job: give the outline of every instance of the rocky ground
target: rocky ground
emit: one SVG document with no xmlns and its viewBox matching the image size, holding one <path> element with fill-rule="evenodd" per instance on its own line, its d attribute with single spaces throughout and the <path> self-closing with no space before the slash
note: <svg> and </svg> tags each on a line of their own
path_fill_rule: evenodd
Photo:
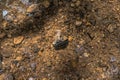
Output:
<svg viewBox="0 0 120 80">
<path fill-rule="evenodd" d="M 0 0 L 0 9 L 1 13 L 0 26 L 0 80 L 120 80 L 120 4 L 120 0 L 35 0 L 28 2 L 26 2 L 30 0 L 16 0 L 10 1 L 6 4 L 7 0 Z"/>
</svg>

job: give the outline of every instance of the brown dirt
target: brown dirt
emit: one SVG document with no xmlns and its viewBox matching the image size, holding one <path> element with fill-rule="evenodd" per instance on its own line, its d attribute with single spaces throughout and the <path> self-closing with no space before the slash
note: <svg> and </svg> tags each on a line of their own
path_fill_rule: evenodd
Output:
<svg viewBox="0 0 120 80">
<path fill-rule="evenodd" d="M 1 26 L 1 35 L 0 33 L 1 46 L 0 53 L 2 54 L 3 58 L 1 65 L 2 65 L 1 71 L 0 80 L 5 80 L 2 78 L 8 78 L 13 77 L 17 80 L 32 80 L 29 78 L 33 78 L 36 80 L 120 80 L 120 19 L 120 0 L 63 0 L 59 1 L 59 3 L 55 2 L 53 3 L 51 2 L 49 6 L 43 4 L 43 11 L 40 5 L 39 7 L 42 12 L 41 12 L 33 17 L 22 19 L 23 21 L 20 23 L 15 25 L 15 22 L 6 22 L 4 19 L 0 24 L 7 23 L 7 29 Z M 56 30 L 61 30 L 63 38 L 69 40 L 68 46 L 64 49 L 59 50 L 55 50 L 52 43 L 55 41 Z M 4 79 L 7 80 L 12 80 L 14 79 Z M 6 75 L 9 74 L 9 76 Z"/>
</svg>

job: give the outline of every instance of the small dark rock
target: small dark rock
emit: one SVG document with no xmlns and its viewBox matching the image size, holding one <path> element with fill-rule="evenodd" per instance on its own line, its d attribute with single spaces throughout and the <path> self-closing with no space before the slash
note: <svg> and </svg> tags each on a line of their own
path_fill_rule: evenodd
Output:
<svg viewBox="0 0 120 80">
<path fill-rule="evenodd" d="M 2 63 L 2 62 L 0 60 L 0 70 L 2 70 L 2 66 L 3 68 Z"/>
<path fill-rule="evenodd" d="M 14 75 L 10 73 L 8 74 L 6 74 L 4 80 L 15 80 Z"/>
<path fill-rule="evenodd" d="M 15 60 L 11 62 L 17 67 L 20 67 L 21 64 L 20 63 L 18 60 Z"/>
<path fill-rule="evenodd" d="M 2 64 L 3 58 L 2 54 L 0 54 L 0 70 L 2 70 Z"/>
<path fill-rule="evenodd" d="M 0 73 L 1 75 L 4 71 L 2 68 L 0 71 Z"/>
<path fill-rule="evenodd" d="M 3 56 L 4 55 L 0 54 L 0 62 L 4 61 L 3 60 Z"/>
<path fill-rule="evenodd" d="M 11 62 L 16 65 L 19 63 L 17 62 L 19 61 L 15 60 Z"/>
<path fill-rule="evenodd" d="M 54 50 L 58 50 L 63 49 L 67 47 L 69 42 L 67 38 L 66 40 L 59 40 L 55 42 L 57 43 L 53 44 L 53 47 L 56 49 Z"/>
<path fill-rule="evenodd" d="M 44 48 L 41 48 L 40 51 L 43 52 L 44 50 Z"/>
</svg>

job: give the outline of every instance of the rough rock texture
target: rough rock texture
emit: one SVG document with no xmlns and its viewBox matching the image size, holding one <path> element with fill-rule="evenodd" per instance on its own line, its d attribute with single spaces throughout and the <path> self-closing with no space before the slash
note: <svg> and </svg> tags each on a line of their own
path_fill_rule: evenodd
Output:
<svg viewBox="0 0 120 80">
<path fill-rule="evenodd" d="M 10 11 L 4 18 L 2 17 L 0 28 L 0 53 L 2 57 L 0 70 L 0 79 L 4 79 L 8 80 L 8 78 L 18 80 L 76 80 L 120 80 L 120 19 L 119 21 L 120 15 L 120 0 L 33 0 L 29 3 L 23 2 L 16 0 L 9 2 L 8 7 L 4 7 L 5 1 L 4 3 L 0 1 L 0 12 L 1 8 Z M 55 38 L 57 29 L 61 31 L 61 34 L 62 40 L 68 40 L 69 44 L 63 49 L 55 50 L 53 43 L 56 39 Z M 10 8 L 10 4 L 11 6 L 13 8 Z M 15 15 L 15 17 L 12 16 Z"/>
</svg>

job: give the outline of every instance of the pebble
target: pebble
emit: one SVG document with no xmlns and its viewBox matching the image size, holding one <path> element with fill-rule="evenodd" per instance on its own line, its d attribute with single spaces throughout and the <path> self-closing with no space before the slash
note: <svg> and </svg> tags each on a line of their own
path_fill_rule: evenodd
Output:
<svg viewBox="0 0 120 80">
<path fill-rule="evenodd" d="M 0 39 L 4 38 L 6 35 L 5 33 L 0 33 Z"/>
<path fill-rule="evenodd" d="M 68 38 L 69 41 L 72 41 L 73 39 L 72 35 L 71 37 L 70 35 Z"/>
<path fill-rule="evenodd" d="M 0 70 L 2 70 L 2 64 L 3 58 L 2 54 L 0 54 Z"/>
<path fill-rule="evenodd" d="M 47 61 L 49 62 L 46 62 L 47 67 L 50 67 L 51 66 L 51 62 Z"/>
<path fill-rule="evenodd" d="M 67 39 L 63 39 L 63 36 L 61 34 L 61 30 L 56 30 L 55 42 L 54 40 L 53 44 L 53 48 L 54 46 L 55 50 L 58 50 L 66 48 L 69 42 L 69 40 Z"/>
<path fill-rule="evenodd" d="M 36 80 L 32 77 L 31 77 L 27 80 Z"/>
<path fill-rule="evenodd" d="M 1 52 L 3 57 L 7 58 L 11 57 L 11 56 L 13 52 L 11 48 L 4 48 Z"/>
<path fill-rule="evenodd" d="M 36 63 L 31 63 L 30 65 L 32 70 L 35 71 L 36 69 Z"/>
<path fill-rule="evenodd" d="M 77 20 L 75 23 L 76 26 L 80 26 L 82 23 L 82 21 Z"/>
<path fill-rule="evenodd" d="M 17 56 L 15 60 L 20 61 L 22 60 L 22 56 L 18 56 L 18 58 Z"/>
<path fill-rule="evenodd" d="M 0 70 L 2 70 L 3 66 L 1 60 L 0 63 Z"/>
<path fill-rule="evenodd" d="M 9 73 L 10 74 L 6 74 L 4 80 L 15 80 L 13 74 Z"/>
<path fill-rule="evenodd" d="M 25 67 L 21 66 L 20 66 L 19 70 L 23 72 L 26 71 Z"/>
<path fill-rule="evenodd" d="M 114 32 L 114 30 L 116 26 L 114 25 L 109 25 L 108 28 L 107 28 L 110 33 Z"/>
<path fill-rule="evenodd" d="M 45 7 L 46 8 L 48 8 L 50 4 L 50 2 L 46 0 L 45 0 L 43 4 Z"/>
<path fill-rule="evenodd" d="M 7 27 L 8 23 L 8 21 L 7 23 L 6 21 L 2 23 L 2 27 L 5 28 Z"/>
<path fill-rule="evenodd" d="M 32 46 L 32 50 L 34 53 L 38 53 L 40 49 L 37 44 L 35 44 Z"/>
<path fill-rule="evenodd" d="M 3 10 L 2 13 L 3 19 L 8 13 L 8 11 L 7 10 Z"/>
<path fill-rule="evenodd" d="M 14 43 L 15 45 L 19 44 L 23 41 L 24 37 L 23 36 L 19 36 L 14 38 Z"/>
<path fill-rule="evenodd" d="M 79 7 L 81 2 L 79 0 L 76 2 L 76 6 Z"/>
<path fill-rule="evenodd" d="M 42 80 L 49 80 L 47 78 L 43 78 Z"/>
<path fill-rule="evenodd" d="M 83 53 L 84 57 L 89 57 L 89 53 L 84 53 L 84 55 Z"/>
<path fill-rule="evenodd" d="M 7 34 L 7 37 L 10 38 L 13 36 L 11 34 Z"/>
<path fill-rule="evenodd" d="M 112 56 L 110 58 L 110 62 L 115 62 L 116 61 L 116 57 Z"/>
<path fill-rule="evenodd" d="M 3 60 L 3 56 L 4 55 L 0 54 L 0 59 L 1 63 Z"/>
<path fill-rule="evenodd" d="M 18 61 L 16 60 L 14 60 L 13 59 L 12 64 L 17 65 L 18 65 Z"/>
<path fill-rule="evenodd" d="M 76 5 L 72 3 L 71 2 L 71 7 L 74 7 Z"/>
<path fill-rule="evenodd" d="M 27 13 L 31 13 L 35 12 L 38 6 L 37 4 L 34 4 L 30 5 L 27 9 Z"/>
<path fill-rule="evenodd" d="M 10 15 L 6 15 L 4 19 L 9 22 L 12 22 L 15 18 L 16 17 L 12 14 Z"/>
<path fill-rule="evenodd" d="M 0 71 L 0 75 L 4 73 L 4 70 L 2 68 Z M 0 79 L 1 79 L 1 78 L 0 77 Z"/>
<path fill-rule="evenodd" d="M 66 48 L 69 42 L 67 38 L 66 40 L 59 40 L 55 42 L 57 43 L 53 44 L 53 47 L 56 49 L 54 50 L 58 50 Z"/>
<path fill-rule="evenodd" d="M 19 0 L 25 5 L 29 5 L 30 4 L 29 0 Z"/>
</svg>

